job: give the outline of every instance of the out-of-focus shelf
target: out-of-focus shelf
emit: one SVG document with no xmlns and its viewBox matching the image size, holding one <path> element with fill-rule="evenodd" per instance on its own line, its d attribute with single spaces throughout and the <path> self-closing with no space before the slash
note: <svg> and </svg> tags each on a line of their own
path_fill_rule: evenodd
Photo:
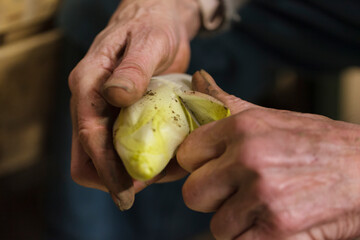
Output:
<svg viewBox="0 0 360 240">
<path fill-rule="evenodd" d="M 57 30 L 54 30 L 40 34 L 0 47 L 0 106 L 1 110 L 0 119 L 0 176 L 10 174 L 30 166 L 36 163 L 43 158 L 47 124 L 49 113 L 54 92 L 54 84 L 56 79 L 61 32 Z"/>
<path fill-rule="evenodd" d="M 22 38 L 29 36 L 38 32 L 44 27 L 44 24 L 53 17 L 58 7 L 60 0 L 0 0 L 0 46 Z"/>
<path fill-rule="evenodd" d="M 340 116 L 341 120 L 358 124 L 360 124 L 360 93 L 359 95 L 360 89 L 360 67 L 353 67 L 347 69 L 341 74 L 340 79 Z"/>
</svg>

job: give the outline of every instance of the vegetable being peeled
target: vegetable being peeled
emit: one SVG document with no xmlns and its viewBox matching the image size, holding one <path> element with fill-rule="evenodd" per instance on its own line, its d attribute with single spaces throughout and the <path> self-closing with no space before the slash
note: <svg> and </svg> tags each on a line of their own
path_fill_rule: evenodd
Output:
<svg viewBox="0 0 360 240">
<path fill-rule="evenodd" d="M 177 148 L 189 133 L 200 125 L 224 118 L 230 115 L 230 111 L 219 101 L 205 94 L 197 92 L 191 90 L 191 76 L 184 74 L 172 74 L 154 77 L 151 80 L 146 93 L 141 99 L 131 106 L 121 109 L 120 113 L 114 125 L 114 145 L 128 172 L 133 178 L 144 181 L 152 178 L 161 172 L 175 154 Z"/>
</svg>

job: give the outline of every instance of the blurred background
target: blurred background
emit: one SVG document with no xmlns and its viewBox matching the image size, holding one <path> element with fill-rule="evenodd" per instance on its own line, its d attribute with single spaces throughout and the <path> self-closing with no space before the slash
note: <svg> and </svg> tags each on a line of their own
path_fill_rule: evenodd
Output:
<svg viewBox="0 0 360 240">
<path fill-rule="evenodd" d="M 54 27 L 54 20 L 59 4 L 59 0 L 0 0 L 0 103 L 1 107 L 0 114 L 0 239 L 41 239 L 44 231 L 44 196 L 49 158 L 47 148 L 47 142 L 49 134 L 50 116 L 53 111 L 54 95 L 59 63 L 58 61 L 62 35 L 59 30 Z"/>
<path fill-rule="evenodd" d="M 96 218 L 98 213 L 90 214 L 97 208 L 110 213 L 118 210 L 113 206 L 104 210 L 99 204 L 112 204 L 110 198 L 100 193 L 102 201 L 93 196 L 92 190 L 86 190 L 72 184 L 69 173 L 69 156 L 71 127 L 67 110 L 69 94 L 66 76 L 86 51 L 95 35 L 105 26 L 118 1 L 93 1 L 27 0 L 0 0 L 0 239 L 114 239 L 110 237 L 99 237 L 105 231 L 111 231 L 98 222 L 89 222 L 89 218 Z M 317 64 L 297 56 L 283 54 L 280 50 L 263 43 L 260 39 L 280 39 L 275 30 L 285 33 L 280 28 L 285 26 L 279 20 L 267 29 L 274 29 L 274 34 L 261 35 L 251 30 L 255 27 L 266 27 L 267 20 L 261 18 L 261 10 L 267 9 L 260 0 L 241 9 L 242 22 L 234 25 L 232 30 L 222 34 L 205 38 L 201 36 L 192 42 L 192 57 L 189 73 L 201 68 L 209 71 L 225 90 L 238 96 L 264 106 L 321 114 L 332 118 L 360 124 L 360 64 L 345 61 L 335 65 L 324 63 Z M 312 59 L 327 59 L 329 56 L 309 51 L 300 44 L 295 47 Z M 180 239 L 212 239 L 208 235 L 195 230 Z M 209 216 L 205 216 L 199 226 L 206 231 Z M 159 225 L 147 230 L 150 235 L 162 227 L 160 219 Z M 83 231 L 91 231 L 93 238 L 81 234 L 76 229 Z M 296 21 L 290 21 L 291 30 L 296 29 Z M 151 193 L 145 191 L 143 199 L 151 198 Z M 78 228 L 76 224 L 81 222 L 90 224 Z M 312 39 L 309 34 L 302 32 L 306 39 Z M 80 197 L 84 197 L 89 202 L 79 202 Z M 139 200 L 139 205 L 146 206 L 146 201 Z M 181 200 L 180 191 L 173 194 Z M 141 239 L 129 234 L 133 237 L 118 239 Z M 106 222 L 105 218 L 113 218 L 107 215 L 100 219 Z M 132 224 L 138 224 L 137 219 L 132 219 Z M 73 200 L 72 195 L 81 194 Z M 83 212 L 75 212 L 82 207 Z M 282 14 L 273 12 L 277 17 Z M 113 225 L 117 228 L 116 221 Z"/>
</svg>

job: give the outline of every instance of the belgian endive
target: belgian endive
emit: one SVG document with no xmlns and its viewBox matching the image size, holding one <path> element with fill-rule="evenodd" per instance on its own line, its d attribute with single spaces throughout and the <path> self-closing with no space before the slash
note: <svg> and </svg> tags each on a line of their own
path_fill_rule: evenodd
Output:
<svg viewBox="0 0 360 240">
<path fill-rule="evenodd" d="M 175 154 L 177 148 L 188 134 L 200 125 L 229 116 L 230 112 L 221 102 L 210 96 L 202 93 L 196 92 L 191 89 L 191 76 L 184 74 L 172 74 L 154 77 L 151 80 L 146 93 L 141 99 L 131 106 L 121 109 L 120 113 L 114 125 L 113 133 L 114 135 L 114 145 L 128 172 L 133 178 L 144 181 L 152 178 L 161 172 Z"/>
</svg>

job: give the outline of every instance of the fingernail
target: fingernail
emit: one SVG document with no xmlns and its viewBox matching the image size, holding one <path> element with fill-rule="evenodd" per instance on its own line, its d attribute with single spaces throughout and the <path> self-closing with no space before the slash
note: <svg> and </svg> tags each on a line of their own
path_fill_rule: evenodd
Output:
<svg viewBox="0 0 360 240">
<path fill-rule="evenodd" d="M 200 71 L 200 75 L 204 78 L 203 79 L 210 83 L 211 82 L 213 82 L 213 79 L 210 74 L 205 71 L 206 70 L 201 69 Z"/>
<path fill-rule="evenodd" d="M 208 83 L 208 81 L 206 77 L 204 76 L 203 71 L 204 70 L 199 70 L 201 71 L 198 71 L 200 76 L 202 79 L 203 80 Z"/>
<path fill-rule="evenodd" d="M 128 210 L 132 207 L 134 200 L 134 193 L 133 193 L 130 191 L 124 191 L 117 194 L 115 194 L 111 192 L 110 193 L 112 199 L 119 209 L 119 210 L 124 211 Z"/>
<path fill-rule="evenodd" d="M 134 83 L 132 81 L 123 79 L 121 80 L 116 80 L 116 82 L 109 81 L 104 84 L 104 90 L 106 90 L 110 88 L 120 88 L 130 93 L 131 92 L 133 92 L 134 88 Z"/>
</svg>

